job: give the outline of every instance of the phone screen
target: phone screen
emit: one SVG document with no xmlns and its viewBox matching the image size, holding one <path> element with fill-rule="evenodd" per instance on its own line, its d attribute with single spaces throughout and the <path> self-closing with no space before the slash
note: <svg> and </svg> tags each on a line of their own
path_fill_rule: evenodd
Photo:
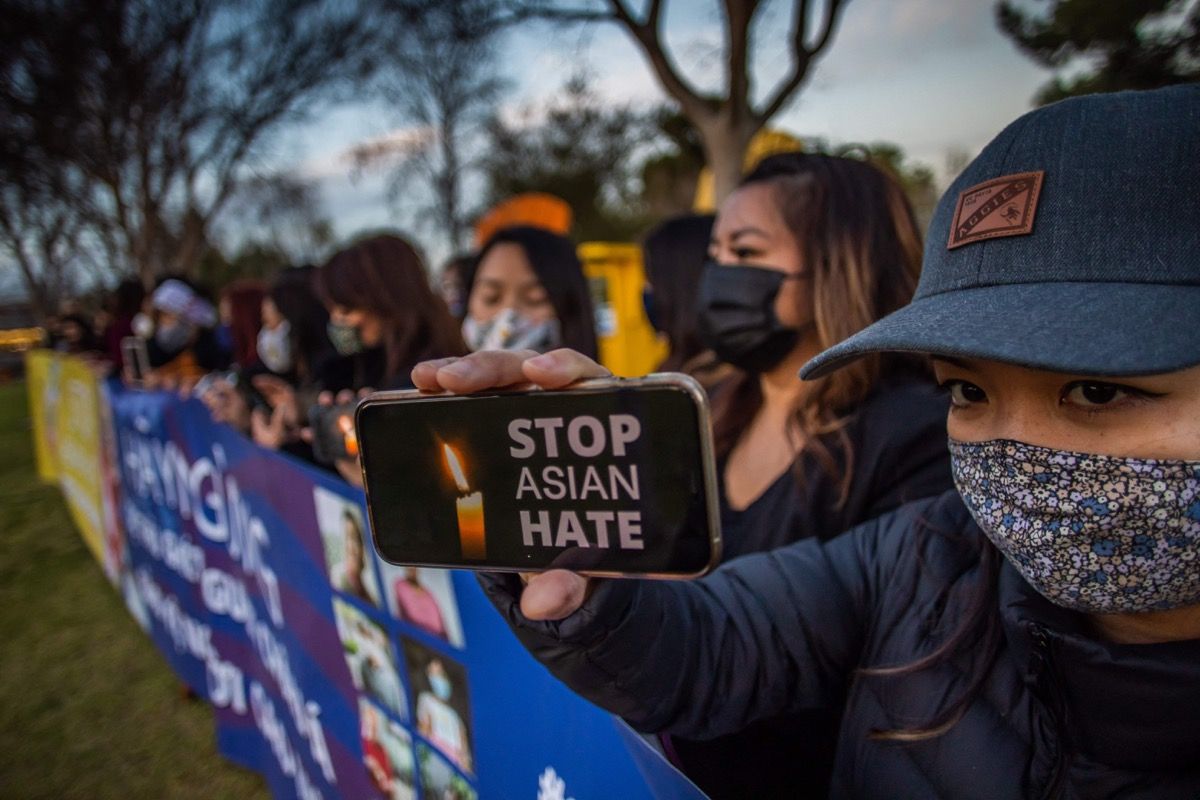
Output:
<svg viewBox="0 0 1200 800">
<path fill-rule="evenodd" d="M 367 399 L 358 412 L 358 435 L 375 542 L 382 558 L 395 564 L 538 571 L 557 567 L 592 573 L 687 576 L 704 573 L 717 557 L 719 545 L 708 417 L 701 390 L 678 383 L 556 392 L 424 397 L 392 401 Z"/>
<path fill-rule="evenodd" d="M 150 370 L 146 342 L 138 337 L 124 337 L 121 341 L 123 368 L 126 380 L 133 382 L 142 382 Z"/>
</svg>

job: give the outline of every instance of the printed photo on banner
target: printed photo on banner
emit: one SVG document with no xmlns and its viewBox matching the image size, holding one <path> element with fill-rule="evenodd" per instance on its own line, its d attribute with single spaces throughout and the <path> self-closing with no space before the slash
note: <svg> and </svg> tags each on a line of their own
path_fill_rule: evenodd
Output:
<svg viewBox="0 0 1200 800">
<path fill-rule="evenodd" d="M 345 658 L 355 687 L 400 719 L 408 719 L 407 703 L 386 634 L 382 628 L 367 617 L 361 610 L 337 598 L 333 599 L 335 619 Z"/>
<path fill-rule="evenodd" d="M 477 794 L 468 782 L 454 770 L 450 764 L 435 751 L 423 744 L 418 744 L 418 759 L 420 766 L 422 786 L 422 800 L 476 800 Z"/>
<path fill-rule="evenodd" d="M 420 734 L 463 770 L 474 772 L 469 721 L 471 717 L 465 668 L 457 662 L 409 638 L 403 638 L 403 648 L 415 704 L 416 728 Z"/>
<path fill-rule="evenodd" d="M 411 734 L 397 723 L 389 719 L 371 702 L 360 698 L 359 702 L 360 724 L 364 763 L 373 784 L 387 800 L 416 800 L 415 762 Z"/>
<path fill-rule="evenodd" d="M 381 563 L 389 611 L 398 619 L 410 623 L 458 648 L 464 647 L 462 626 L 450 572 L 446 570 L 414 567 L 403 567 Z"/>
<path fill-rule="evenodd" d="M 377 607 L 381 607 L 370 542 L 362 511 L 359 505 L 320 487 L 315 487 L 314 492 L 316 515 L 323 542 L 331 585 L 337 590 L 356 597 Z"/>
</svg>

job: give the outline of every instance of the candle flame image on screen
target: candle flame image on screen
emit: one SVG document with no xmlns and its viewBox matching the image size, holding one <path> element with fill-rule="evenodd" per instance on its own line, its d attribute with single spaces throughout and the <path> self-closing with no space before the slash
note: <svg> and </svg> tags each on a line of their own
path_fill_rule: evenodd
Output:
<svg viewBox="0 0 1200 800">
<path fill-rule="evenodd" d="M 446 464 L 450 471 L 460 495 L 456 500 L 456 512 L 462 557 L 472 560 L 482 560 L 486 558 L 486 535 L 485 530 L 482 493 L 470 491 L 462 463 L 452 447 L 443 442 L 443 453 Z"/>
<path fill-rule="evenodd" d="M 460 462 L 453 449 L 447 444 L 443 444 L 444 457 L 456 484 L 460 492 L 465 493 L 469 492 L 469 486 Z"/>
</svg>

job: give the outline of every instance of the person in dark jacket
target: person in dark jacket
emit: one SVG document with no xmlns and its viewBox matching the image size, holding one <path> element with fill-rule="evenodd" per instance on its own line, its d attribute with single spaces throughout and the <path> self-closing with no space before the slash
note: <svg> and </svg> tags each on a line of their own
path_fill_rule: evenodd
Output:
<svg viewBox="0 0 1200 800">
<path fill-rule="evenodd" d="M 882 170 L 863 160 L 804 153 L 784 153 L 765 158 L 722 204 L 705 242 L 709 260 L 693 278 L 694 324 L 708 351 L 733 367 L 711 388 L 724 558 L 728 560 L 812 537 L 827 538 L 909 501 L 940 493 L 952 487 L 944 436 L 945 397 L 939 397 L 925 363 L 893 355 L 864 358 L 844 370 L 805 384 L 795 379 L 796 371 L 811 357 L 903 306 L 911 299 L 919 273 L 922 237 L 900 184 Z M 717 800 L 770 795 L 823 797 L 832 765 L 837 719 L 831 708 L 760 721 L 741 732 L 700 742 L 681 737 L 664 738 L 665 749 L 694 782 Z M 736 773 L 727 769 L 728 762 L 742 765 Z M 794 786 L 812 787 L 798 796 Z"/>
<path fill-rule="evenodd" d="M 866 353 L 899 351 L 929 354 L 952 403 L 947 425 L 956 491 L 908 505 L 825 543 L 812 540 L 736 560 L 696 583 L 588 580 L 559 570 L 532 577 L 526 586 L 511 576 L 483 576 L 489 596 L 528 648 L 568 685 L 642 729 L 708 738 L 787 711 L 833 706 L 842 716 L 831 797 L 1117 797 L 1190 798 L 1200 796 L 1200 569 L 1200 199 L 1200 86 L 1072 99 L 1029 113 L 1002 132 L 950 188 L 935 213 L 921 281 L 912 304 L 820 355 L 804 368 L 804 377 L 825 374 Z M 472 391 L 525 379 L 551 389 L 604 371 L 576 354 L 561 351 L 535 358 L 490 353 L 417 367 L 413 377 L 419 387 Z"/>
</svg>

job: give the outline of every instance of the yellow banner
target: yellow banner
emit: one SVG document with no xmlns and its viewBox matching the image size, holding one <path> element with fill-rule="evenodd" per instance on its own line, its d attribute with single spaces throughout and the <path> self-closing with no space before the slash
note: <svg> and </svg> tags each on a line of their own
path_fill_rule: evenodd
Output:
<svg viewBox="0 0 1200 800">
<path fill-rule="evenodd" d="M 101 415 L 102 391 L 99 379 L 87 363 L 80 359 L 43 350 L 29 352 L 26 357 L 26 372 L 38 473 L 43 481 L 57 484 L 63 492 L 70 512 L 85 542 L 99 562 L 105 563 L 104 546 L 105 512 L 104 508 Z"/>
</svg>

